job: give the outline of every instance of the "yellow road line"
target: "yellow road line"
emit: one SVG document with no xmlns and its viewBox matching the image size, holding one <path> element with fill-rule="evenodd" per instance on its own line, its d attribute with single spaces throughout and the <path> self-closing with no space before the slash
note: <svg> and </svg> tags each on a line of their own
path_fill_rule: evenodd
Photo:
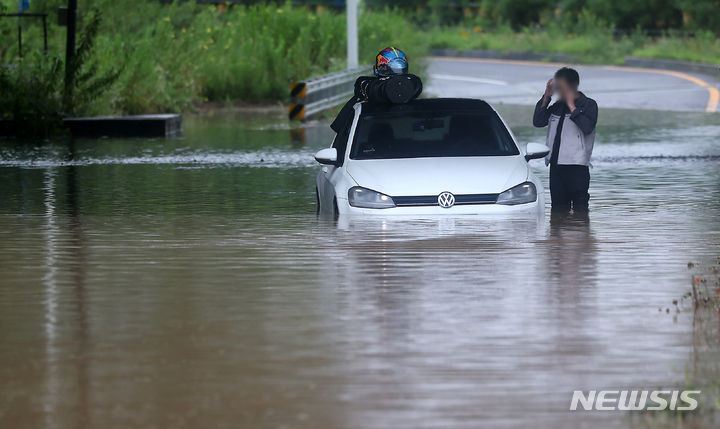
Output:
<svg viewBox="0 0 720 429">
<path fill-rule="evenodd" d="M 707 87 L 708 91 L 709 91 L 710 95 L 706 109 L 707 112 L 712 112 L 717 111 L 718 104 L 720 103 L 720 91 L 716 88 L 711 87 Z"/>
<path fill-rule="evenodd" d="M 720 103 L 720 91 L 715 87 L 699 78 L 683 73 L 674 71 L 658 69 L 611 66 L 603 66 L 604 69 L 620 71 L 637 72 L 663 74 L 672 76 L 692 82 L 708 90 L 709 96 L 705 111 L 708 112 L 716 112 Z M 497 59 L 485 58 L 453 57 L 442 57 L 432 56 L 426 58 L 434 60 L 443 60 L 463 62 L 498 63 L 504 64 L 527 65 L 538 66 L 555 67 L 565 65 L 562 63 L 544 62 L 534 61 Z"/>
<path fill-rule="evenodd" d="M 705 81 L 696 77 L 680 72 L 667 70 L 626 67 L 606 66 L 605 69 L 623 71 L 652 73 L 669 75 L 695 83 L 695 84 L 705 88 L 708 92 L 709 96 L 705 111 L 708 112 L 716 112 L 718 105 L 720 102 L 720 91 Z"/>
</svg>

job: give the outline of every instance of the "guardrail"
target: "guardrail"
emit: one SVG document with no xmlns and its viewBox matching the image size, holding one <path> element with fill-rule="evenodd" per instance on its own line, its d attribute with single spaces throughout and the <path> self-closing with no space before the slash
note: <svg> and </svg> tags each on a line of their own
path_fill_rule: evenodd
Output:
<svg viewBox="0 0 720 429">
<path fill-rule="evenodd" d="M 11 18 L 15 17 L 18 18 L 18 53 L 21 58 L 23 56 L 22 47 L 22 31 L 21 18 L 41 18 L 42 22 L 43 30 L 44 52 L 46 55 L 48 51 L 47 26 L 47 18 L 48 14 L 44 13 L 4 13 L 0 14 L 0 18 L 6 17 Z"/>
<path fill-rule="evenodd" d="M 354 82 L 359 76 L 371 74 L 371 69 L 367 67 L 358 67 L 308 80 L 303 82 L 293 82 L 290 87 L 289 120 L 296 120 L 306 119 L 316 114 L 345 102 L 350 97 L 354 90 Z"/>
</svg>

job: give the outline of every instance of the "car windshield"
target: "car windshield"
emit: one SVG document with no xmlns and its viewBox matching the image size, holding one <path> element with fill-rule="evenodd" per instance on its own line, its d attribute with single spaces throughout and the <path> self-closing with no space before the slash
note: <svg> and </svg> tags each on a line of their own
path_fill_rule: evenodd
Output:
<svg viewBox="0 0 720 429">
<path fill-rule="evenodd" d="M 518 155 L 518 150 L 506 128 L 495 112 L 471 111 L 460 111 L 456 112 L 394 112 L 370 113 L 361 115 L 352 147 L 350 158 L 355 160 L 435 157 L 509 156 Z"/>
</svg>

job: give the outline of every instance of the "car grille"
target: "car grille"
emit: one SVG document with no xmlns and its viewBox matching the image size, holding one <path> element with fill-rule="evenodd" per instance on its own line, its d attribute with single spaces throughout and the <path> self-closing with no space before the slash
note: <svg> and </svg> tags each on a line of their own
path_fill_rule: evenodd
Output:
<svg viewBox="0 0 720 429">
<path fill-rule="evenodd" d="M 397 207 L 412 206 L 438 206 L 438 195 L 431 195 L 429 196 L 393 196 L 392 198 Z M 459 195 L 455 195 L 455 205 L 468 205 L 489 204 L 493 204 L 497 201 L 498 194 L 463 194 Z"/>
</svg>

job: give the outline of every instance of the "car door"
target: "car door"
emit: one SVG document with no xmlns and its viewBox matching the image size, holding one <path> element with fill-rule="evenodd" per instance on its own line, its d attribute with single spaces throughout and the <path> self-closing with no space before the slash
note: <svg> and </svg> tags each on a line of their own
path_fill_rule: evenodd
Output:
<svg viewBox="0 0 720 429">
<path fill-rule="evenodd" d="M 328 210 L 332 210 L 335 193 L 334 185 L 338 175 L 341 175 L 344 162 L 345 154 L 347 147 L 352 123 L 350 123 L 341 133 L 337 134 L 331 147 L 336 148 L 338 162 L 336 166 L 330 165 L 323 165 L 319 174 L 318 187 L 319 198 L 321 199 L 321 206 L 323 211 Z"/>
<path fill-rule="evenodd" d="M 329 180 L 330 176 L 337 167 L 330 165 L 321 165 L 321 167 L 317 177 L 317 181 L 318 197 L 320 205 L 320 212 L 327 212 L 328 207 L 332 207 L 332 185 Z M 337 133 L 331 147 L 336 147 L 336 143 L 339 137 Z"/>
</svg>

